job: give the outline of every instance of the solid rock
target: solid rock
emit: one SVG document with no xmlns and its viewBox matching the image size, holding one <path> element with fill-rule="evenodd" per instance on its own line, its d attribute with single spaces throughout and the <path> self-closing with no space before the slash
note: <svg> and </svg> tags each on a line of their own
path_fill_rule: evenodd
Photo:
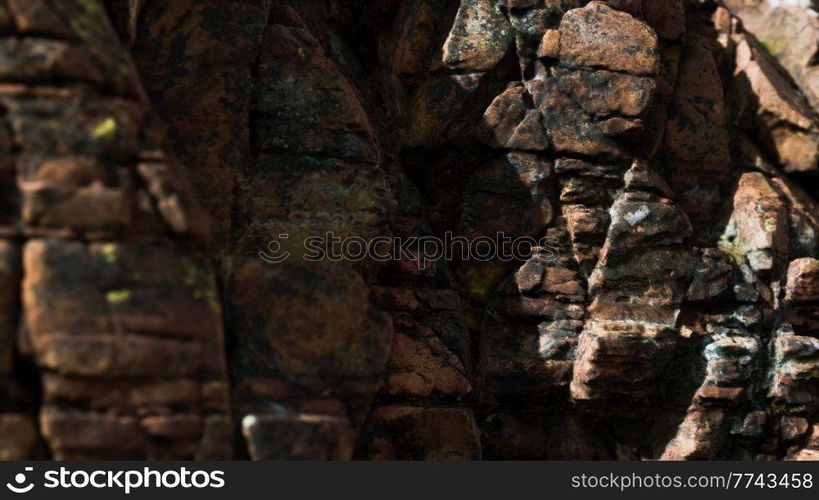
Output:
<svg viewBox="0 0 819 500">
<path fill-rule="evenodd" d="M 38 437 L 38 430 L 35 420 L 31 417 L 26 415 L 9 413 L 0 414 L 0 459 L 7 461 L 11 461 L 28 460 L 32 459 Z"/>
<path fill-rule="evenodd" d="M 768 416 L 766 412 L 761 410 L 749 412 L 744 419 L 740 428 L 737 429 L 739 434 L 748 437 L 758 437 L 762 435 L 765 430 L 765 426 L 768 420 Z"/>
<path fill-rule="evenodd" d="M 348 460 L 352 458 L 354 441 L 354 436 L 349 422 L 344 418 L 323 415 L 301 414 L 286 415 L 250 414 L 242 419 L 242 434 L 247 442 L 250 455 L 253 460 Z"/>
<path fill-rule="evenodd" d="M 742 387 L 748 384 L 752 375 L 754 358 L 759 350 L 759 341 L 752 337 L 740 336 L 727 336 L 718 339 L 708 345 L 705 349 L 705 357 L 707 361 L 706 374 L 704 385 L 713 385 L 729 387 Z"/>
<path fill-rule="evenodd" d="M 261 46 L 268 21 L 275 16 L 260 4 L 243 2 L 220 3 L 216 0 L 176 0 L 172 8 L 144 1 L 137 20 L 138 24 L 132 52 L 144 85 L 154 103 L 164 103 L 155 109 L 169 129 L 168 142 L 182 165 L 187 165 L 187 175 L 199 199 L 212 219 L 214 244 L 220 247 L 227 243 L 231 212 L 236 202 L 238 175 L 245 156 L 250 153 L 250 135 L 251 95 L 258 86 L 252 76 L 264 51 Z M 115 0 L 114 11 L 121 38 L 128 39 L 132 13 L 131 7 L 122 5 L 126 1 L 132 5 L 135 0 Z M 218 19 L 211 16 L 213 9 L 219 9 Z M 176 32 L 176 37 L 167 37 L 162 34 Z M 291 114 L 290 124 L 295 124 L 297 118 Z"/>
<path fill-rule="evenodd" d="M 696 262 L 693 271 L 693 278 L 685 297 L 691 301 L 701 301 L 714 299 L 727 290 L 729 282 L 729 274 L 733 268 L 730 257 L 716 249 L 704 249 L 699 253 L 699 258 Z"/>
<path fill-rule="evenodd" d="M 798 417 L 782 417 L 780 421 L 780 434 L 783 441 L 794 441 L 798 439 L 808 432 L 810 428 L 809 422 L 806 418 Z"/>
<path fill-rule="evenodd" d="M 481 424 L 482 444 L 484 451 L 484 459 L 490 460 L 495 459 L 514 459 L 522 460 L 545 459 L 547 446 L 547 437 L 541 423 L 542 419 L 534 418 L 526 418 L 530 415 L 518 415 L 510 411 L 492 412 Z"/>
<path fill-rule="evenodd" d="M 810 10 L 800 5 L 774 5 L 764 2 L 753 2 L 749 4 L 743 0 L 728 0 L 726 4 L 736 16 L 740 18 L 745 28 L 758 39 L 769 53 L 775 57 L 795 80 L 815 108 L 819 108 L 819 82 L 817 78 L 819 71 L 816 66 L 817 50 L 819 46 L 819 22 Z M 813 1 L 814 10 L 819 8 Z"/>
<path fill-rule="evenodd" d="M 371 299 L 374 304 L 385 310 L 392 311 L 406 311 L 411 312 L 419 309 L 421 305 L 413 289 L 408 287 L 371 287 Z"/>
<path fill-rule="evenodd" d="M 541 116 L 539 112 L 535 110 L 529 110 L 523 119 L 514 131 L 507 143 L 507 148 L 525 151 L 543 151 L 548 149 L 550 142 L 541 122 Z"/>
<path fill-rule="evenodd" d="M 545 32 L 542 38 L 540 46 L 538 48 L 537 56 L 540 58 L 548 58 L 555 59 L 559 57 L 560 43 L 560 31 L 551 29 Z"/>
<path fill-rule="evenodd" d="M 560 24 L 560 59 L 562 63 L 572 67 L 585 67 L 602 68 L 639 75 L 656 75 L 659 71 L 659 48 L 656 35 L 650 27 L 626 13 L 617 11 L 600 2 L 594 1 L 583 8 L 571 10 L 565 14 Z"/>
<path fill-rule="evenodd" d="M 621 185 L 622 168 L 613 165 L 595 164 L 579 160 L 561 159 L 556 162 L 555 171 L 561 174 L 561 186 L 560 199 L 567 229 L 571 238 L 572 252 L 583 273 L 588 276 L 592 271 L 600 253 L 600 249 L 605 241 L 610 221 L 609 209 L 615 192 Z"/>
<path fill-rule="evenodd" d="M 804 189 L 793 182 L 779 177 L 774 177 L 772 181 L 788 204 L 790 224 L 789 229 L 789 251 L 791 257 L 805 257 L 819 254 L 819 204 Z"/>
<path fill-rule="evenodd" d="M 604 252 L 605 258 L 615 260 L 625 253 L 629 253 L 638 248 L 657 245 L 667 246 L 680 243 L 689 237 L 692 231 L 690 223 L 678 206 L 668 199 L 642 193 L 626 192 L 617 199 L 611 209 L 611 223 Z"/>
<path fill-rule="evenodd" d="M 671 276 L 686 276 L 690 271 L 690 260 L 688 255 L 684 252 L 655 250 L 645 253 L 631 261 L 617 266 L 607 265 L 597 268 L 590 278 L 592 289 L 590 290 L 595 296 L 589 308 L 589 312 L 600 319 L 616 321 L 631 321 L 647 323 L 653 326 L 672 324 L 679 312 L 679 305 L 684 293 L 684 286 L 670 279 L 653 284 L 648 281 L 653 272 L 651 267 L 660 265 L 664 266 L 661 272 Z"/>
<path fill-rule="evenodd" d="M 391 322 L 387 315 L 373 308 L 369 302 L 369 290 L 358 273 L 343 264 L 308 262 L 269 264 L 258 258 L 241 259 L 234 258 L 225 291 L 233 307 L 227 318 L 229 327 L 238 342 L 233 365 L 238 381 L 269 377 L 279 377 L 313 395 L 344 394 L 346 402 L 368 404 L 380 386 L 392 336 Z M 276 294 L 280 298 L 272 303 L 260 303 L 257 299 L 260 293 Z M 326 317 L 334 318 L 333 322 L 325 322 Z"/>
<path fill-rule="evenodd" d="M 505 86 L 499 86 L 489 82 L 486 73 L 474 73 L 443 75 L 425 80 L 414 94 L 410 119 L 403 141 L 414 147 L 427 147 L 462 142 L 471 135 L 476 126 L 480 125 L 484 113 L 493 100 L 504 90 Z"/>
<path fill-rule="evenodd" d="M 522 86 L 512 86 L 494 100 L 484 114 L 482 123 L 489 131 L 490 137 L 489 144 L 494 147 L 505 148 L 521 122 L 527 114 L 528 110 L 525 103 L 526 89 Z"/>
<path fill-rule="evenodd" d="M 788 212 L 784 202 L 765 176 L 757 172 L 744 173 L 739 181 L 733 202 L 734 208 L 721 245 L 727 252 L 741 255 L 746 257 L 752 269 L 758 272 L 769 272 L 781 265 L 781 260 L 788 252 Z"/>
<path fill-rule="evenodd" d="M 645 125 L 642 119 L 628 119 L 620 117 L 612 117 L 603 121 L 598 124 L 603 133 L 609 136 L 631 141 L 639 137 L 645 130 Z"/>
<path fill-rule="evenodd" d="M 810 434 L 807 440 L 805 447 L 789 454 L 786 458 L 786 460 L 815 461 L 819 458 L 819 424 L 813 424 L 810 430 Z"/>
<path fill-rule="evenodd" d="M 258 63 L 260 98 L 255 101 L 254 110 L 258 115 L 251 139 L 261 151 L 328 155 L 352 160 L 377 162 L 377 147 L 373 143 L 372 126 L 352 85 L 335 63 L 326 55 L 320 41 L 306 28 L 273 25 L 268 28 L 264 45 L 267 50 L 262 50 Z M 283 114 L 294 117 L 285 124 L 280 118 Z M 276 67 L 276 71 L 265 71 Z M 296 87 L 294 81 L 301 82 Z"/>
<path fill-rule="evenodd" d="M 20 250 L 18 245 L 10 241 L 0 240 L 0 378 L 12 376 L 14 367 L 14 353 L 17 328 L 19 301 L 18 293 L 22 270 L 20 258 Z"/>
<path fill-rule="evenodd" d="M 755 40 L 743 35 L 737 39 L 734 101 L 738 115 L 756 126 L 763 146 L 782 164 L 787 172 L 806 172 L 819 170 L 819 118 L 804 98 L 781 71 Z"/>
<path fill-rule="evenodd" d="M 513 30 L 507 19 L 492 0 L 462 0 L 454 25 L 444 46 L 443 60 L 446 65 L 452 68 L 473 71 L 483 71 L 493 68 L 505 55 L 513 39 Z"/>
<path fill-rule="evenodd" d="M 135 416 L 116 416 L 78 410 L 63 410 L 47 408 L 40 413 L 40 426 L 43 437 L 47 440 L 55 458 L 61 460 L 79 459 L 91 456 L 104 456 L 125 459 L 147 456 L 147 438 Z"/>
<path fill-rule="evenodd" d="M 112 243 L 89 244 L 46 239 L 29 241 L 22 252 L 25 277 L 22 288 L 25 321 L 36 359 L 43 368 L 67 374 L 108 377 L 132 376 L 210 375 L 220 377 L 225 375 L 222 328 L 219 324 L 221 309 L 214 276 L 206 263 L 166 248 Z"/>
<path fill-rule="evenodd" d="M 679 427 L 676 435 L 662 453 L 660 460 L 678 461 L 683 460 L 701 460 L 714 459 L 724 439 L 725 429 L 725 416 L 722 410 L 715 409 L 713 410 L 696 410 L 688 412 L 683 422 Z"/>
<path fill-rule="evenodd" d="M 206 237 L 210 234 L 210 220 L 197 201 L 193 196 L 193 189 L 189 184 L 186 178 L 170 167 L 162 157 L 153 158 L 148 155 L 143 155 L 143 160 L 137 167 L 138 172 L 145 184 L 148 192 L 153 199 L 158 211 L 168 225 L 178 234 Z"/>
<path fill-rule="evenodd" d="M 655 89 L 655 82 L 653 78 L 628 75 L 604 70 L 590 71 L 585 69 L 569 70 L 556 69 L 556 78 L 561 90 L 580 103 L 584 110 L 589 114 L 606 116 L 613 114 L 633 117 L 641 115 L 651 104 Z"/>
<path fill-rule="evenodd" d="M 819 327 L 819 260 L 811 258 L 793 260 L 789 265 L 785 290 L 785 309 L 787 318 L 797 329 L 806 328 L 809 332 Z"/>
<path fill-rule="evenodd" d="M 230 408 L 229 395 L 226 390 L 227 384 L 220 381 L 196 381 L 189 378 L 181 378 L 162 380 L 153 380 L 149 378 L 138 380 L 78 378 L 67 377 L 53 373 L 46 373 L 43 378 L 44 403 L 56 405 L 69 403 L 98 411 L 110 411 L 120 414 L 145 412 L 145 408 L 164 408 L 160 413 L 165 413 L 164 409 L 185 407 L 187 414 L 202 413 L 213 413 L 215 417 L 220 413 L 226 413 Z"/>
<path fill-rule="evenodd" d="M 768 394 L 772 398 L 785 408 L 793 412 L 806 411 L 814 411 L 819 401 L 819 392 L 816 388 L 816 382 L 819 378 L 819 371 L 817 363 L 819 359 L 819 339 L 791 334 L 778 334 L 773 341 L 774 349 L 773 364 L 772 368 L 773 378 Z"/>
<path fill-rule="evenodd" d="M 788 267 L 788 280 L 785 298 L 789 302 L 814 302 L 819 301 L 819 260 L 810 258 L 793 260 Z"/>
<path fill-rule="evenodd" d="M 462 211 L 459 223 L 459 233 L 470 239 L 481 237 L 497 238 L 499 233 L 514 238 L 524 236 L 534 237 L 546 227 L 553 217 L 553 210 L 548 187 L 551 181 L 551 163 L 533 154 L 518 152 L 513 152 L 487 162 L 486 166 L 476 173 L 465 188 Z"/>
<path fill-rule="evenodd" d="M 377 408 L 371 413 L 369 427 L 365 432 L 367 437 L 366 457 L 371 460 L 408 460 L 455 461 L 474 460 L 480 458 L 481 454 L 478 429 L 472 411 L 458 408 L 409 406 L 397 405 Z"/>
<path fill-rule="evenodd" d="M 424 325 L 403 315 L 399 315 L 394 319 L 396 332 L 386 369 L 386 393 L 394 396 L 417 397 L 463 397 L 473 390 L 462 362 L 456 354 L 452 352 L 430 326 L 431 318 L 427 317 Z"/>
<path fill-rule="evenodd" d="M 132 184 L 125 171 L 111 173 L 94 158 L 72 157 L 41 158 L 24 156 L 18 159 L 18 187 L 21 194 L 22 212 L 23 219 L 29 224 L 51 227 L 69 227 L 101 229 L 126 227 L 131 223 Z"/>
<path fill-rule="evenodd" d="M 624 177 L 625 189 L 629 191 L 643 191 L 656 194 L 668 198 L 673 197 L 673 192 L 663 177 L 647 166 L 638 162 L 636 162 L 626 173 Z"/>
<path fill-rule="evenodd" d="M 526 81 L 527 88 L 534 99 L 535 107 L 543 116 L 543 126 L 551 140 L 554 149 L 560 153 L 575 153 L 591 157 L 618 158 L 624 156 L 624 149 L 603 133 L 588 114 L 574 102 L 568 94 L 561 90 L 557 82 L 551 78 L 546 78 Z"/>
<path fill-rule="evenodd" d="M 746 391 L 744 387 L 721 387 L 714 385 L 703 385 L 697 392 L 694 398 L 695 403 L 706 404 L 712 404 L 715 402 L 725 405 L 736 405 L 741 403 L 746 398 Z"/>
<path fill-rule="evenodd" d="M 671 328 L 635 322 L 598 320 L 586 321 L 580 340 L 570 388 L 572 399 L 579 401 L 604 400 L 624 398 L 644 399 L 655 395 L 658 390 L 657 379 L 672 356 L 676 342 L 676 332 Z"/>
<path fill-rule="evenodd" d="M 488 326 L 482 333 L 479 371 L 483 385 L 483 396 L 488 401 L 498 398 L 511 397 L 524 397 L 528 399 L 546 399 L 565 390 L 571 380 L 572 368 L 578 336 L 582 325 L 580 321 L 567 318 L 565 313 L 561 314 L 561 303 L 554 303 L 551 309 L 557 318 L 566 318 L 542 322 L 536 325 L 518 324 L 505 325 L 496 323 Z"/>
<path fill-rule="evenodd" d="M 729 159 L 728 147 L 729 137 L 724 128 L 726 121 L 725 101 L 723 91 L 723 84 L 713 54 L 701 37 L 693 36 L 687 38 L 680 58 L 678 82 L 675 88 L 664 140 L 665 147 L 672 157 L 687 162 L 692 162 L 698 165 L 726 165 Z"/>
<path fill-rule="evenodd" d="M 685 32 L 685 25 L 686 19 L 684 7 L 684 0 L 643 0 L 642 4 L 644 17 L 646 21 L 657 33 L 660 37 L 671 40 L 679 39 Z"/>
</svg>

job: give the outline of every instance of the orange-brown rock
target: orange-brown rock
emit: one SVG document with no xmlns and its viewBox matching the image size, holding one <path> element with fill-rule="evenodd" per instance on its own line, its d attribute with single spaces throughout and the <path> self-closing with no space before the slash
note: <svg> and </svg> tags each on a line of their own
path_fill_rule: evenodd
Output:
<svg viewBox="0 0 819 500">
<path fill-rule="evenodd" d="M 657 35 L 649 26 L 627 13 L 615 10 L 601 2 L 592 1 L 585 8 L 568 11 L 562 19 L 560 26 L 560 61 L 572 67 L 584 67 L 603 68 L 638 75 L 656 75 L 659 70 L 659 55 Z"/>
</svg>

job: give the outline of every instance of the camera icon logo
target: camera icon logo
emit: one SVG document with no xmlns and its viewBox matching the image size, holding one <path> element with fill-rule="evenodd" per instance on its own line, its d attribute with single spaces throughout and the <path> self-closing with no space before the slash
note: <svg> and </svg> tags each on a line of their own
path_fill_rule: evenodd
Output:
<svg viewBox="0 0 819 500">
<path fill-rule="evenodd" d="M 14 478 L 16 485 L 11 483 L 7 483 L 6 485 L 8 489 L 15 493 L 27 493 L 35 487 L 34 483 L 29 483 L 25 485 L 27 478 L 25 473 L 17 473 Z M 25 467 L 25 471 L 29 472 L 33 471 L 33 467 Z"/>
</svg>

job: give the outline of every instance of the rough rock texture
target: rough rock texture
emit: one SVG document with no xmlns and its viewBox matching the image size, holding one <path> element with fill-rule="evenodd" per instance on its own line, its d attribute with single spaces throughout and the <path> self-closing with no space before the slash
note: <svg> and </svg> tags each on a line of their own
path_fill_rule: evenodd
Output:
<svg viewBox="0 0 819 500">
<path fill-rule="evenodd" d="M 806 2 L 772 2 L 768 0 L 726 0 L 726 4 L 742 21 L 745 26 L 766 49 L 770 54 L 774 56 L 796 82 L 811 104 L 816 108 L 819 104 L 819 69 L 816 65 L 819 60 L 819 20 L 815 14 L 818 5 L 813 1 L 809 9 Z"/>
<path fill-rule="evenodd" d="M 164 148 L 163 135 L 127 50 L 121 44 L 102 5 L 96 2 L 35 2 L 14 0 L 0 4 L 5 33 L 0 96 L 4 113 L 3 165 L 10 182 L 4 183 L 3 268 L 3 330 L 7 339 L 17 335 L 17 359 L 8 360 L 8 343 L 4 348 L 3 374 L 18 373 L 21 384 L 8 383 L 3 402 L 3 457 L 17 458 L 48 455 L 57 459 L 96 458 L 216 459 L 230 457 L 232 432 L 221 306 L 214 270 L 205 254 L 206 219 L 182 171 Z"/>
<path fill-rule="evenodd" d="M 819 126 L 816 110 L 814 20 L 797 9 L 770 10 L 748 1 L 728 1 L 746 25 L 718 1 L 624 0 L 0 0 L 0 384 L 0 458 L 338 459 L 818 459 L 819 451 Z M 310 259 L 315 250 L 333 251 L 331 237 L 356 238 L 360 246 L 405 242 L 389 260 L 375 254 Z M 530 252 L 507 258 L 497 233 L 529 242 Z M 771 41 L 792 18 L 800 20 L 799 44 Z M 430 237 L 452 238 L 450 256 L 429 255 Z M 482 256 L 461 251 L 480 240 Z M 323 245 L 304 247 L 315 236 L 326 237 Z"/>
</svg>

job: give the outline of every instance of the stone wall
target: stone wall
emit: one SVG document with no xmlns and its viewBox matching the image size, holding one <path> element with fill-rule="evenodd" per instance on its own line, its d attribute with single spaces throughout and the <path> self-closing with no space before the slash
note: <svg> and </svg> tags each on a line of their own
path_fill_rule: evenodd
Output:
<svg viewBox="0 0 819 500">
<path fill-rule="evenodd" d="M 819 124 L 809 83 L 759 33 L 754 37 L 721 2 L 685 0 L 0 0 L 0 103 L 4 114 L 0 222 L 0 380 L 0 456 L 5 458 L 298 459 L 816 459 L 819 450 Z M 396 260 L 307 261 L 302 242 L 327 233 L 367 240 L 452 235 L 473 241 L 501 233 L 547 241 L 524 260 L 422 260 L 420 247 L 411 247 Z M 290 259 L 272 264 L 259 252 L 289 251 Z"/>
</svg>

